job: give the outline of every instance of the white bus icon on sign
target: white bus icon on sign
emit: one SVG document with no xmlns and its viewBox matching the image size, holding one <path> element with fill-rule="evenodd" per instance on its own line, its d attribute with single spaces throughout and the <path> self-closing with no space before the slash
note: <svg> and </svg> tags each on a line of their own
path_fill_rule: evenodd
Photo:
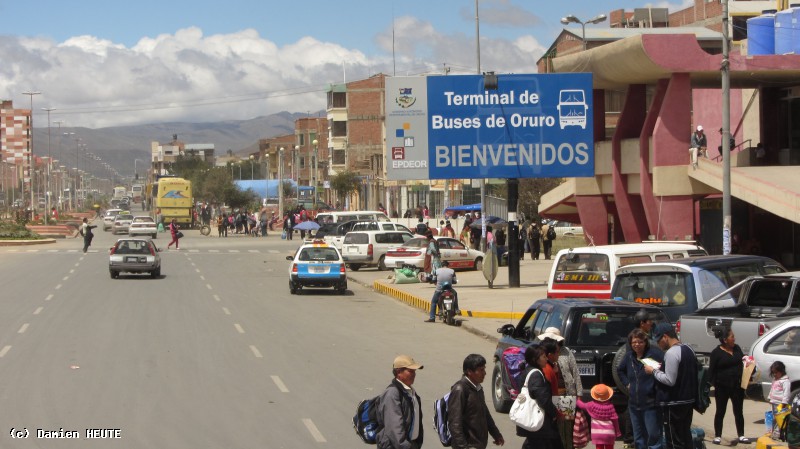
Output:
<svg viewBox="0 0 800 449">
<path fill-rule="evenodd" d="M 559 96 L 559 103 L 557 107 L 559 112 L 559 123 L 561 130 L 568 126 L 581 126 L 582 130 L 586 128 L 587 121 L 588 107 L 585 100 L 585 94 L 583 90 L 568 89 L 566 90 L 561 90 Z"/>
</svg>

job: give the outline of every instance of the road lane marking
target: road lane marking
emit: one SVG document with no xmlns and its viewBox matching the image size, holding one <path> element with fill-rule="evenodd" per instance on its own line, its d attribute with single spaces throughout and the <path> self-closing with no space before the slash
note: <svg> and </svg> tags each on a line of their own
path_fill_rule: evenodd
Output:
<svg viewBox="0 0 800 449">
<path fill-rule="evenodd" d="M 245 332 L 241 325 L 237 323 L 234 323 L 234 325 L 236 329 L 240 334 L 244 334 Z"/>
<path fill-rule="evenodd" d="M 197 253 L 200 251 L 196 249 L 190 249 L 189 252 L 193 253 Z"/>
<path fill-rule="evenodd" d="M 58 284 L 55 288 L 55 290 L 59 290 L 62 286 L 62 284 Z"/>
<path fill-rule="evenodd" d="M 255 250 L 251 249 L 252 250 L 248 250 L 248 252 L 253 253 L 259 253 L 259 250 Z"/>
<path fill-rule="evenodd" d="M 227 315 L 231 315 L 231 313 L 227 307 L 222 307 L 223 312 Z"/>
<path fill-rule="evenodd" d="M 217 302 L 221 301 L 221 298 L 218 296 L 220 295 L 214 294 L 213 297 Z"/>
<path fill-rule="evenodd" d="M 274 374 L 271 378 L 281 392 L 285 393 L 289 393 L 288 389 L 279 376 L 275 375 Z"/>
<path fill-rule="evenodd" d="M 58 250 L 56 250 L 50 249 L 52 250 L 49 250 L 47 251 L 51 253 L 58 252 Z"/>
<path fill-rule="evenodd" d="M 76 253 L 79 251 L 76 249 L 70 249 L 72 250 L 67 250 L 68 253 Z"/>
<path fill-rule="evenodd" d="M 40 251 L 37 249 L 29 249 L 25 252 L 32 253 L 34 253 Z"/>
<path fill-rule="evenodd" d="M 45 299 L 45 301 L 50 301 L 52 299 L 54 295 L 53 294 L 49 294 Z"/>
<path fill-rule="evenodd" d="M 207 289 L 211 290 L 212 288 L 213 287 L 209 284 L 206 284 Z"/>
<path fill-rule="evenodd" d="M 24 333 L 27 329 L 29 327 L 29 323 L 24 323 L 20 328 L 17 333 L 20 334 Z"/>
<path fill-rule="evenodd" d="M 250 348 L 256 358 L 263 358 L 263 356 L 260 352 L 254 345 L 250 345 Z"/>
<path fill-rule="evenodd" d="M 278 250 L 271 249 L 267 251 L 272 254 L 277 254 L 281 252 Z"/>
<path fill-rule="evenodd" d="M 314 439 L 319 443 L 324 443 L 327 441 L 315 425 L 311 419 L 303 418 L 303 423 Z"/>
<path fill-rule="evenodd" d="M 76 271 L 73 269 L 72 269 L 68 272 L 71 274 L 72 274 Z"/>
<path fill-rule="evenodd" d="M 7 345 L 0 349 L 0 358 L 3 358 L 8 352 L 11 348 L 11 345 Z"/>
<path fill-rule="evenodd" d="M 200 275 L 200 279 L 205 281 L 206 280 L 204 276 L 202 275 Z"/>
<path fill-rule="evenodd" d="M 69 279 L 69 276 L 66 276 L 61 279 L 64 281 L 65 281 Z"/>
<path fill-rule="evenodd" d="M 217 250 L 211 249 L 208 251 L 211 253 L 218 253 L 221 251 Z"/>
<path fill-rule="evenodd" d="M 33 313 L 34 315 L 38 315 L 39 314 L 43 311 L 43 307 L 39 306 Z"/>
<path fill-rule="evenodd" d="M 230 253 L 237 253 L 241 252 L 238 250 L 234 250 L 232 249 L 227 251 Z"/>
<path fill-rule="evenodd" d="M 196 264 L 193 262 L 190 264 L 194 267 L 196 267 Z"/>
</svg>

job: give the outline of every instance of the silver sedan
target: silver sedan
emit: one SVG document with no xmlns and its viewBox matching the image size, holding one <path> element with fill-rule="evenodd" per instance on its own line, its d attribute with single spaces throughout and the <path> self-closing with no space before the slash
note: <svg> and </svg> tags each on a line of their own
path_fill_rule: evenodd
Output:
<svg viewBox="0 0 800 449">
<path fill-rule="evenodd" d="M 150 239 L 146 238 L 124 238 L 119 240 L 110 248 L 109 267 L 110 277 L 115 280 L 122 272 L 133 273 L 149 273 L 152 278 L 158 278 L 161 274 L 161 258 L 159 254 L 160 251 Z"/>
</svg>

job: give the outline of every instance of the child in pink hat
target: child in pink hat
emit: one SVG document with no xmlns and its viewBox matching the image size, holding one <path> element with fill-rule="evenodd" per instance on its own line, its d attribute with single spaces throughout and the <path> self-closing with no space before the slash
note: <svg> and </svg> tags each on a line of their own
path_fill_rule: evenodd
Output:
<svg viewBox="0 0 800 449">
<path fill-rule="evenodd" d="M 612 449 L 614 445 L 615 439 L 621 435 L 618 417 L 613 405 L 610 400 L 613 395 L 613 390 L 608 386 L 604 384 L 598 384 L 593 387 L 590 393 L 594 401 L 584 402 L 578 398 L 577 403 L 577 407 L 586 411 L 591 418 L 591 439 L 597 449 Z"/>
</svg>

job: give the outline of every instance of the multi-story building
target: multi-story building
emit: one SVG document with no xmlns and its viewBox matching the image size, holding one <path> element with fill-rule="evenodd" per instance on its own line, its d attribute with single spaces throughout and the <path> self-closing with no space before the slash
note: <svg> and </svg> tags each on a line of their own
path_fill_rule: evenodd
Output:
<svg viewBox="0 0 800 449">
<path fill-rule="evenodd" d="M 0 172 L 0 176 L 2 180 L 3 196 L 4 201 L 13 201 L 12 192 L 17 198 L 22 197 L 20 190 L 22 186 L 19 182 L 24 180 L 26 190 L 30 180 L 29 172 L 30 156 L 30 109 L 15 109 L 11 100 L 1 100 L 0 105 L 0 158 L 2 162 Z"/>
<path fill-rule="evenodd" d="M 800 162 L 800 117 L 791 112 L 800 108 L 799 55 L 748 54 L 740 21 L 760 15 L 763 8 L 781 6 L 781 2 L 731 1 L 733 47 L 726 62 L 721 55 L 722 34 L 715 30 L 723 23 L 719 0 L 695 0 L 694 6 L 668 15 L 670 28 L 654 28 L 586 30 L 586 52 L 580 40 L 576 49 L 574 30 L 564 30 L 539 65 L 554 73 L 589 72 L 593 73 L 595 176 L 591 178 L 567 178 L 565 183 L 544 195 L 538 211 L 545 216 L 581 223 L 594 244 L 641 241 L 648 239 L 696 239 L 712 253 L 721 253 L 724 245 L 722 207 L 723 179 L 729 175 L 732 217 L 727 238 L 736 252 L 769 254 L 789 267 L 800 266 L 798 236 L 800 188 L 793 173 Z M 709 156 L 694 167 L 689 162 L 690 135 L 699 124 L 705 127 Z M 728 127 L 735 144 L 730 153 L 730 171 L 726 173 L 722 160 L 722 130 L 726 112 L 730 118 Z M 730 103 L 724 108 L 721 69 L 724 65 L 729 68 Z M 646 23 L 623 11 L 611 14 L 613 24 Z M 716 34 L 715 40 L 705 37 L 708 32 Z M 759 153 L 759 143 L 767 150 Z"/>
</svg>

